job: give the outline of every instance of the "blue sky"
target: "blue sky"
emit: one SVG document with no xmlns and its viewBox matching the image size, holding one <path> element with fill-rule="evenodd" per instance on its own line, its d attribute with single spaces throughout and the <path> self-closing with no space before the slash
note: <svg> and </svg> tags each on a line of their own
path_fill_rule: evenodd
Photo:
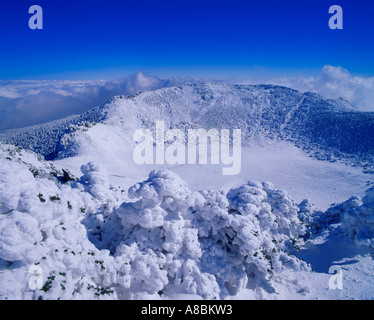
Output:
<svg viewBox="0 0 374 320">
<path fill-rule="evenodd" d="M 312 73 L 326 65 L 341 66 L 353 74 L 374 76 L 374 2 L 367 0 L 284 0 L 253 1 L 233 0 L 196 1 L 192 0 L 167 1 L 145 0 L 65 1 L 53 0 L 8 0 L 2 2 L 0 13 L 0 80 L 31 79 L 113 79 L 141 70 L 162 76 L 222 77 L 243 77 L 257 73 L 285 74 Z M 328 8 L 334 4 L 341 5 L 344 12 L 344 30 L 330 30 L 328 26 Z M 44 12 L 44 30 L 30 30 L 28 26 L 28 8 L 35 4 L 40 5 Z"/>
</svg>

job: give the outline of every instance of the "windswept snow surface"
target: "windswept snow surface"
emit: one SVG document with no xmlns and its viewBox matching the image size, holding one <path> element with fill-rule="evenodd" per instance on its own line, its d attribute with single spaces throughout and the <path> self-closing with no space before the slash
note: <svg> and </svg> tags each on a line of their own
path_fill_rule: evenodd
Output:
<svg viewBox="0 0 374 320">
<path fill-rule="evenodd" d="M 329 100 L 317 95 L 275 86 L 242 86 L 218 84 L 197 84 L 163 89 L 131 97 L 116 97 L 105 105 L 87 113 L 42 126 L 1 133 L 0 139 L 11 144 L 0 144 L 0 299 L 327 299 L 374 299 L 373 255 L 374 231 L 373 156 L 374 114 L 356 111 L 345 99 Z M 166 129 L 242 129 L 242 163 L 240 175 L 222 176 L 222 165 L 135 165 L 133 158 L 135 130 L 143 128 L 154 130 L 156 121 L 164 121 Z M 331 280 L 341 276 L 342 288 L 331 288 Z M 12 144 L 38 151 L 39 155 Z"/>
</svg>

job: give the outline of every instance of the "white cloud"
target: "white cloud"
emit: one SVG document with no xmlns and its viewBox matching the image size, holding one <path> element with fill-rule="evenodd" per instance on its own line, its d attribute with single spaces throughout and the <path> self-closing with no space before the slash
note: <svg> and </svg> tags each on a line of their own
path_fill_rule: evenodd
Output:
<svg viewBox="0 0 374 320">
<path fill-rule="evenodd" d="M 326 65 L 322 69 L 318 74 L 311 76 L 304 76 L 272 78 L 262 79 L 262 82 L 283 85 L 304 92 L 308 91 L 318 93 L 327 98 L 337 98 L 341 97 L 349 101 L 360 110 L 365 111 L 374 111 L 374 77 L 354 76 L 347 70 L 341 67 Z"/>
<path fill-rule="evenodd" d="M 0 86 L 0 97 L 11 99 L 15 99 L 21 97 L 17 92 L 17 91 L 12 88 L 7 88 L 5 87 L 1 88 Z"/>
<path fill-rule="evenodd" d="M 72 114 L 81 114 L 96 106 L 101 105 L 116 95 L 132 95 L 141 91 L 154 90 L 163 87 L 170 86 L 182 83 L 186 81 L 182 79 L 172 79 L 162 80 L 156 77 L 139 72 L 139 73 L 120 79 L 108 81 L 106 80 L 82 81 L 0 81 L 0 130 L 27 126 L 41 123 L 65 117 Z"/>
</svg>

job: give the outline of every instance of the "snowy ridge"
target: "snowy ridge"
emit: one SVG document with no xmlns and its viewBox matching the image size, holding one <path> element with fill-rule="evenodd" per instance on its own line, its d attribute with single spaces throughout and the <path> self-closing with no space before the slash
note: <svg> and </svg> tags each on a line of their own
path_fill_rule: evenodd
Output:
<svg viewBox="0 0 374 320">
<path fill-rule="evenodd" d="M 284 87 L 269 85 L 241 85 L 202 83 L 160 89 L 152 92 L 146 92 L 133 97 L 116 97 L 101 108 L 97 108 L 81 116 L 77 116 L 35 127 L 13 130 L 0 133 L 0 140 L 11 144 L 28 148 L 52 159 L 60 151 L 67 148 L 66 141 L 60 143 L 64 134 L 72 133 L 71 126 L 81 125 L 86 122 L 99 122 L 118 125 L 121 131 L 126 131 L 129 139 L 135 129 L 153 127 L 156 120 L 163 120 L 171 128 L 202 128 L 207 129 L 238 128 L 242 129 L 244 144 L 265 139 L 282 139 L 293 142 L 297 147 L 309 152 L 319 159 L 330 160 L 341 160 L 362 166 L 369 166 L 373 165 L 374 143 L 374 113 L 357 111 L 351 104 L 343 99 L 332 100 L 313 93 L 303 93 Z M 65 156 L 72 156 L 75 152 L 65 152 Z M 76 142 L 73 148 L 78 148 Z M 68 141 L 72 140 L 70 134 Z"/>
</svg>

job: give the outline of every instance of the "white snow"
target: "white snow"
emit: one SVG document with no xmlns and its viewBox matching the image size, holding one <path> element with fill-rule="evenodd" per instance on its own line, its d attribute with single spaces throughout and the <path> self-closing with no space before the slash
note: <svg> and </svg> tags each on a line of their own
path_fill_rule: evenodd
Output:
<svg viewBox="0 0 374 320">
<path fill-rule="evenodd" d="M 105 115 L 98 123 L 75 127 L 61 138 L 58 148 L 58 160 L 46 161 L 36 154 L 18 147 L 0 143 L 0 299 L 276 299 L 373 299 L 374 209 L 373 177 L 370 171 L 363 172 L 362 167 L 349 165 L 358 163 L 354 153 L 351 159 L 340 151 L 329 149 L 336 136 L 331 136 L 330 146 L 319 145 L 303 136 L 299 140 L 310 150 L 333 161 L 320 161 L 296 147 L 292 140 L 273 138 L 271 132 L 295 130 L 300 109 L 307 99 L 333 113 L 350 113 L 352 109 L 318 98 L 272 87 L 249 89 L 245 87 L 207 85 L 165 89 L 131 98 L 115 99 L 101 110 Z M 131 135 L 139 128 L 150 127 L 158 120 L 163 120 L 170 127 L 187 127 L 190 122 L 204 127 L 233 128 L 235 117 L 239 127 L 248 129 L 246 121 L 251 121 L 250 128 L 255 135 L 247 139 L 242 151 L 242 170 L 238 176 L 223 176 L 221 165 L 136 165 L 131 157 L 135 145 Z M 343 289 L 329 290 L 330 269 L 333 265 L 342 268 Z M 30 288 L 30 267 L 41 267 L 42 287 Z M 248 107 L 261 101 L 260 108 L 251 108 L 248 117 Z M 273 122 L 262 124 L 262 117 L 271 117 Z M 270 106 L 275 100 L 282 106 L 277 109 Z"/>
<path fill-rule="evenodd" d="M 152 171 L 147 180 L 132 185 L 127 195 L 111 185 L 104 169 L 94 162 L 81 166 L 81 179 L 62 184 L 47 172 L 52 168 L 49 163 L 40 161 L 38 174 L 31 174 L 33 167 L 21 158 L 36 161 L 32 153 L 20 150 L 18 160 L 0 159 L 1 194 L 0 237 L 0 298 L 5 299 L 143 299 L 149 298 L 174 299 L 185 298 L 228 299 L 331 299 L 372 298 L 373 284 L 371 277 L 373 249 L 369 246 L 361 247 L 363 236 L 356 242 L 355 230 L 366 225 L 358 216 L 354 223 L 348 224 L 346 216 L 354 206 L 340 205 L 325 213 L 317 212 L 305 203 L 299 206 L 286 192 L 276 188 L 270 183 L 249 182 L 227 191 L 192 191 L 180 177 L 171 171 Z M 328 290 L 328 268 L 333 265 L 343 266 L 344 287 L 342 291 Z M 356 203 L 369 222 L 372 218 L 372 192 L 371 188 L 362 200 L 358 197 Z M 30 288 L 29 281 L 32 276 L 29 272 L 31 265 L 42 269 L 43 286 L 36 289 Z M 330 224 L 333 218 L 342 219 L 342 225 Z M 9 146 L 2 149 L 7 155 Z"/>
<path fill-rule="evenodd" d="M 111 182 L 115 185 L 120 185 L 125 190 L 140 179 L 144 179 L 150 171 L 157 169 L 170 168 L 184 179 L 193 191 L 197 191 L 201 189 L 229 189 L 244 183 L 249 179 L 260 181 L 270 181 L 278 187 L 288 191 L 295 200 L 300 202 L 304 199 L 310 199 L 318 209 L 325 210 L 332 204 L 342 202 L 354 195 L 363 196 L 365 191 L 373 180 L 373 175 L 364 173 L 362 169 L 343 164 L 317 160 L 309 156 L 288 142 L 268 142 L 268 145 L 253 145 L 242 149 L 242 166 L 240 174 L 233 176 L 222 176 L 222 165 L 136 165 L 132 158 L 132 151 L 130 143 L 124 145 L 117 133 L 113 134 L 113 140 L 110 134 L 111 128 L 103 128 L 102 132 L 98 126 L 90 134 L 90 145 L 92 149 L 85 149 L 79 156 L 55 161 L 55 166 L 59 168 L 67 168 L 78 175 L 79 163 L 95 160 L 105 167 L 108 172 Z"/>
</svg>

